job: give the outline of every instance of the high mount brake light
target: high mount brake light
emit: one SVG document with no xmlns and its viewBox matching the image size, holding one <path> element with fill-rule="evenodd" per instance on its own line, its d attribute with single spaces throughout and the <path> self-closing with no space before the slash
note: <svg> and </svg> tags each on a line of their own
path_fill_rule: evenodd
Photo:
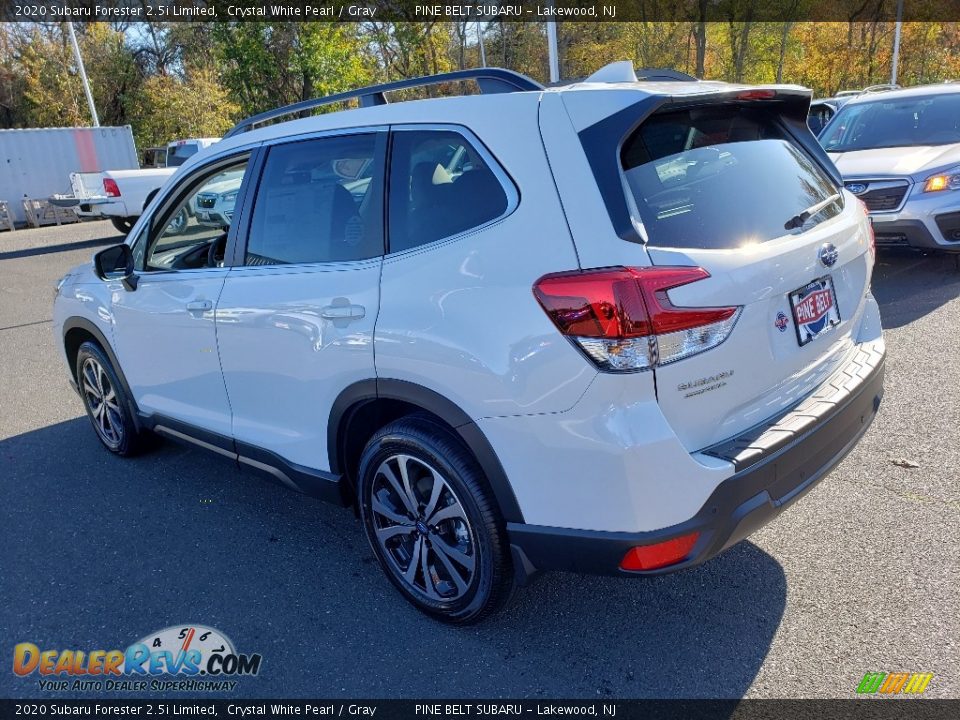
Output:
<svg viewBox="0 0 960 720">
<path fill-rule="evenodd" d="M 103 182 L 104 190 L 107 197 L 120 197 L 121 193 L 115 180 L 111 178 L 104 178 Z"/>
<path fill-rule="evenodd" d="M 750 101 L 755 100 L 765 100 L 774 99 L 776 96 L 776 91 L 771 89 L 757 89 L 755 90 L 742 91 L 736 95 L 737 99 Z"/>
<path fill-rule="evenodd" d="M 700 267 L 661 267 L 639 268 L 616 267 L 603 269 L 558 273 L 545 276 L 534 285 L 534 295 L 561 333 L 569 337 L 602 369 L 610 371 L 634 371 L 661 365 L 694 355 L 719 345 L 730 333 L 739 315 L 741 307 L 676 307 L 670 301 L 667 291 L 709 277 L 709 273 Z"/>
</svg>

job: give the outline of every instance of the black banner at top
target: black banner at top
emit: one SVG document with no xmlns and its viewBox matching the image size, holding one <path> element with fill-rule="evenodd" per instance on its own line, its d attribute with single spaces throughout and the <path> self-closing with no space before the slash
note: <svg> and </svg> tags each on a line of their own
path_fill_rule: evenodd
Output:
<svg viewBox="0 0 960 720">
<path fill-rule="evenodd" d="M 514 0 L 507 2 L 453 2 L 446 0 L 0 0 L 0 20 L 16 22 L 45 22 L 69 20 L 81 22 L 142 22 L 146 21 L 201 22 L 285 21 L 290 22 L 438 21 L 579 22 L 601 21 L 656 22 L 784 22 L 807 21 L 856 22 L 921 21 L 960 21 L 960 0 Z"/>
</svg>

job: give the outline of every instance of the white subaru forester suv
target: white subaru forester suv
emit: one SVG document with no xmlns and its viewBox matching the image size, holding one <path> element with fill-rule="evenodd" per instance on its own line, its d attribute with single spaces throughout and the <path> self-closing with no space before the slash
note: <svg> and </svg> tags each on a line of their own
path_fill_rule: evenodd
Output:
<svg viewBox="0 0 960 720">
<path fill-rule="evenodd" d="M 493 609 L 539 570 L 558 569 L 643 577 L 695 566 L 747 536 L 812 487 L 853 448 L 876 414 L 882 393 L 883 341 L 877 304 L 869 291 L 875 255 L 867 216 L 805 124 L 810 92 L 795 86 L 753 87 L 695 80 L 669 71 L 645 71 L 638 83 L 631 67 L 615 63 L 581 83 L 548 89 L 505 69 L 470 70 L 379 86 L 290 106 L 243 121 L 227 138 L 187 161 L 147 208 L 122 245 L 105 249 L 57 283 L 55 337 L 100 441 L 118 456 L 136 453 L 156 434 L 185 441 L 272 476 L 289 487 L 357 508 L 371 546 L 389 579 L 417 608 L 450 622 L 472 622 Z M 174 232 L 169 222 L 209 187 L 242 173 L 229 229 L 196 222 Z M 453 81 L 474 83 L 479 94 L 390 103 L 390 91 Z M 305 117 L 314 107 L 347 100 L 360 107 Z"/>
</svg>

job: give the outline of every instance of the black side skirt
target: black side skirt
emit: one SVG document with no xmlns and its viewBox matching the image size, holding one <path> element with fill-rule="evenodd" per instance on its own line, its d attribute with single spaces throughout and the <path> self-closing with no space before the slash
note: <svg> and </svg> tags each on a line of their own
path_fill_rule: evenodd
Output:
<svg viewBox="0 0 960 720">
<path fill-rule="evenodd" d="M 296 491 L 342 506 L 351 505 L 350 491 L 342 475 L 316 470 L 292 463 L 273 452 L 215 433 L 160 415 L 139 413 L 139 420 L 142 427 L 149 429 L 162 436 L 221 455 L 237 463 L 239 467 L 253 470 L 267 476 Z"/>
</svg>

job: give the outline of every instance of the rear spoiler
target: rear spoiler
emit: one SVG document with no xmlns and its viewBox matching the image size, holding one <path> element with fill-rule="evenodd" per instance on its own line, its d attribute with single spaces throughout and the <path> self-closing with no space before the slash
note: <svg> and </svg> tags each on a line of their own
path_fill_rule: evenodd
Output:
<svg viewBox="0 0 960 720">
<path fill-rule="evenodd" d="M 578 135 L 617 235 L 627 241 L 642 243 L 631 216 L 623 186 L 620 157 L 623 141 L 638 127 L 657 111 L 702 107 L 717 104 L 746 104 L 773 109 L 788 135 L 814 159 L 839 187 L 844 186 L 841 175 L 807 125 L 806 121 L 813 92 L 800 86 L 776 86 L 739 87 L 734 89 L 677 96 L 649 95 L 598 122 L 579 131 Z"/>
</svg>

